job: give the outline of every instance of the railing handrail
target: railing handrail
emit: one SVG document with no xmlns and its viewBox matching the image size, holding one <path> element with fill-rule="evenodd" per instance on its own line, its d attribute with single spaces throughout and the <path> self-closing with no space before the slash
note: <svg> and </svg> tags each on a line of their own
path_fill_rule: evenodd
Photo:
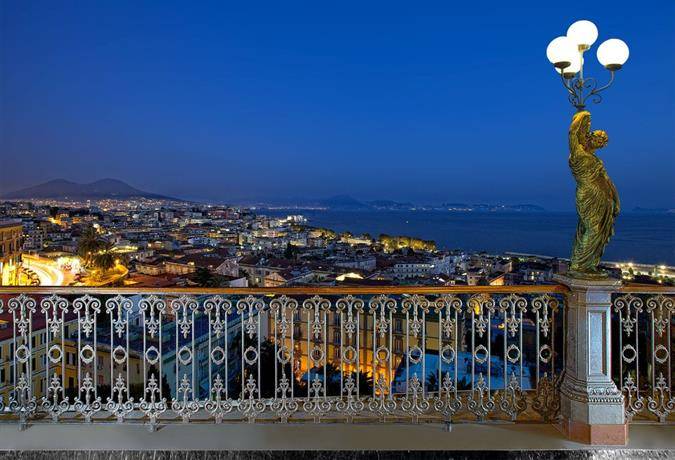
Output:
<svg viewBox="0 0 675 460">
<path fill-rule="evenodd" d="M 394 295 L 407 294 L 430 295 L 455 294 L 537 294 L 554 293 L 565 294 L 570 291 L 566 286 L 559 284 L 549 285 L 519 285 L 497 286 L 380 286 L 357 287 L 351 286 L 334 286 L 277 287 L 273 288 L 257 287 L 241 288 L 237 287 L 225 288 L 178 287 L 164 288 L 134 287 L 117 287 L 57 286 L 53 287 L 43 286 L 22 286 L 12 287 L 8 286 L 0 287 L 0 294 L 21 294 L 48 295 L 56 293 L 63 295 L 88 293 L 96 295 L 119 294 L 139 295 L 144 294 L 183 294 L 206 295 L 343 295 L 347 294 L 358 295 Z"/>
<path fill-rule="evenodd" d="M 622 293 L 648 293 L 675 294 L 675 286 L 648 285 L 632 284 L 622 286 L 619 290 Z"/>
</svg>

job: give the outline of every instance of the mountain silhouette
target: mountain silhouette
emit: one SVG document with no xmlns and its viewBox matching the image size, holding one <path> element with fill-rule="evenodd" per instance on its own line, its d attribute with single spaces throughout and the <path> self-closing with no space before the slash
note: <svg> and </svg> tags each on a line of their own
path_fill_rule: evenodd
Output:
<svg viewBox="0 0 675 460">
<path fill-rule="evenodd" d="M 77 183 L 63 179 L 56 179 L 41 184 L 8 193 L 1 197 L 5 199 L 93 199 L 117 199 L 140 198 L 172 200 L 180 201 L 177 199 L 153 193 L 146 192 L 135 188 L 124 182 L 116 179 L 104 179 L 85 184 Z"/>
<path fill-rule="evenodd" d="M 369 205 L 359 201 L 352 197 L 348 195 L 337 195 L 335 196 L 319 200 L 317 204 L 333 209 L 340 209 L 344 210 L 351 209 L 368 209 Z"/>
</svg>

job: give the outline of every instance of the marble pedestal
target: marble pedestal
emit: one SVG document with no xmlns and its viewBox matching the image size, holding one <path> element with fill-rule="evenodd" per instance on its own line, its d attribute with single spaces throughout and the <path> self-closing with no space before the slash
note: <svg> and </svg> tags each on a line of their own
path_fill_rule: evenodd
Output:
<svg viewBox="0 0 675 460">
<path fill-rule="evenodd" d="M 570 288 L 567 307 L 567 331 L 565 372 L 561 385 L 561 409 L 562 419 L 561 430 L 569 439 L 589 444 L 612 445 L 625 445 L 628 440 L 628 434 L 624 411 L 624 402 L 622 394 L 611 378 L 611 294 L 617 291 L 621 284 L 619 280 L 608 279 L 598 280 L 583 280 L 559 275 L 556 280 Z"/>
</svg>

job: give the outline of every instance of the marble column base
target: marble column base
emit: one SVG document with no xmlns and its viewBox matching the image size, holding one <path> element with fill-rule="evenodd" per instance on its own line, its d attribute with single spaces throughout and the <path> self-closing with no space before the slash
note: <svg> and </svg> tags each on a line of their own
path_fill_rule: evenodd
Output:
<svg viewBox="0 0 675 460">
<path fill-rule="evenodd" d="M 623 446 L 628 444 L 628 424 L 595 424 L 593 425 L 578 421 L 568 419 L 562 421 L 558 427 L 563 434 L 569 439 L 576 442 L 592 445 L 616 445 Z"/>
<path fill-rule="evenodd" d="M 562 424 L 560 429 L 570 440 L 597 445 L 626 445 L 628 439 L 624 408 L 624 397 L 613 381 L 611 375 L 611 312 L 612 302 L 611 295 L 621 287 L 621 281 L 612 279 L 596 279 L 590 280 L 574 278 L 566 276 L 557 276 L 556 279 L 570 288 L 566 310 L 567 325 L 565 373 L 560 387 Z"/>
</svg>

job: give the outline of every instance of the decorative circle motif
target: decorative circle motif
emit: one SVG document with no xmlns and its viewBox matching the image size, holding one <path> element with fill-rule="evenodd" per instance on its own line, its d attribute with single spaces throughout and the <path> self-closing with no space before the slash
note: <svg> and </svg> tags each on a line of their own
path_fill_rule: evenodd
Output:
<svg viewBox="0 0 675 460">
<path fill-rule="evenodd" d="M 145 354 L 146 360 L 147 360 L 149 364 L 154 365 L 158 363 L 159 357 L 159 352 L 155 346 L 151 346 L 146 350 Z"/>
<path fill-rule="evenodd" d="M 219 346 L 216 347 L 211 350 L 211 358 L 212 362 L 218 365 L 222 364 L 224 361 L 226 357 L 224 350 Z"/>
<path fill-rule="evenodd" d="M 422 350 L 417 346 L 414 347 L 409 350 L 409 359 L 411 363 L 417 364 L 422 360 L 423 354 Z"/>
<path fill-rule="evenodd" d="M 92 362 L 94 358 L 95 354 L 93 348 L 89 345 L 84 346 L 80 351 L 80 358 L 84 363 L 88 364 Z"/>
<path fill-rule="evenodd" d="M 52 345 L 48 351 L 47 355 L 51 363 L 57 363 L 61 360 L 63 355 L 60 346 L 56 345 Z"/>
<path fill-rule="evenodd" d="M 30 357 L 31 354 L 29 349 L 24 345 L 20 345 L 22 346 L 17 347 L 15 353 L 16 359 L 21 363 L 26 363 Z"/>
<path fill-rule="evenodd" d="M 282 346 L 277 352 L 277 358 L 279 362 L 283 364 L 287 364 L 290 360 L 290 354 L 289 350 L 286 346 Z"/>
<path fill-rule="evenodd" d="M 665 363 L 668 359 L 668 351 L 666 347 L 661 344 L 660 344 L 655 348 L 654 353 L 654 357 L 657 362 L 661 364 Z"/>
<path fill-rule="evenodd" d="M 178 354 L 178 358 L 179 362 L 183 365 L 187 365 L 191 363 L 192 359 L 192 352 L 187 346 L 183 346 L 179 351 Z"/>
<path fill-rule="evenodd" d="M 348 346 L 343 349 L 343 354 L 342 354 L 344 363 L 345 362 L 351 364 L 355 362 L 357 353 L 356 352 L 355 348 L 351 346 Z"/>
<path fill-rule="evenodd" d="M 506 354 L 508 361 L 512 363 L 516 363 L 520 358 L 521 354 L 520 350 L 515 344 L 511 344 L 507 349 Z"/>
<path fill-rule="evenodd" d="M 540 347 L 539 356 L 540 360 L 545 363 L 548 363 L 552 357 L 552 351 L 549 345 L 547 344 L 544 345 Z"/>
<path fill-rule="evenodd" d="M 254 347 L 250 346 L 245 350 L 244 355 L 244 359 L 247 364 L 252 365 L 256 362 L 258 358 L 258 353 L 257 351 Z"/>
<path fill-rule="evenodd" d="M 314 347 L 311 352 L 310 356 L 313 362 L 315 363 L 319 363 L 323 360 L 324 354 L 323 350 L 319 347 Z"/>
<path fill-rule="evenodd" d="M 489 354 L 487 349 L 482 345 L 480 345 L 475 349 L 474 354 L 474 358 L 477 363 L 482 364 L 486 362 L 488 358 Z"/>
<path fill-rule="evenodd" d="M 626 344 L 622 349 L 621 353 L 623 361 L 627 363 L 632 363 L 637 357 L 637 352 L 634 347 L 630 344 Z"/>
<path fill-rule="evenodd" d="M 375 357 L 377 363 L 384 363 L 388 361 L 389 359 L 390 353 L 388 349 L 384 347 L 381 347 L 376 350 Z"/>
<path fill-rule="evenodd" d="M 113 351 L 112 356 L 114 360 L 117 364 L 122 364 L 126 360 L 127 354 L 126 350 L 120 345 L 118 345 Z"/>
<path fill-rule="evenodd" d="M 441 359 L 446 363 L 451 363 L 454 361 L 455 357 L 455 351 L 453 347 L 449 345 L 445 345 L 441 350 Z"/>
</svg>

